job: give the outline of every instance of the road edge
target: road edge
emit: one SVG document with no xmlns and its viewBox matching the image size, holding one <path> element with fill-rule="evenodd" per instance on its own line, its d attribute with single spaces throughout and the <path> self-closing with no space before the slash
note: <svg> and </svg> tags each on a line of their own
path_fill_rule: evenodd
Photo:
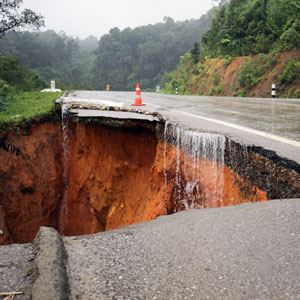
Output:
<svg viewBox="0 0 300 300">
<path fill-rule="evenodd" d="M 67 272 L 67 253 L 62 238 L 55 229 L 48 227 L 41 227 L 33 242 L 35 257 L 33 271 L 33 284 L 31 294 L 32 292 L 32 300 L 65 300 L 69 299 L 69 282 Z"/>
</svg>

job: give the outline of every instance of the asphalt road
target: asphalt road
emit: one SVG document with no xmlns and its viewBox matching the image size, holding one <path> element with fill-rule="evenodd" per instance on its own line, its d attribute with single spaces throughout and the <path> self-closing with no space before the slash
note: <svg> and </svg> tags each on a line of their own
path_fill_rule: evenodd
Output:
<svg viewBox="0 0 300 300">
<path fill-rule="evenodd" d="M 266 149 L 275 151 L 280 156 L 300 163 L 300 100 L 292 99 L 266 99 L 221 97 L 166 95 L 154 93 L 142 93 L 142 101 L 147 106 L 135 107 L 139 109 L 159 111 L 166 119 L 177 124 L 186 129 L 223 134 L 231 139 L 244 145 L 251 145 L 260 146 Z M 95 91 L 77 91 L 69 96 L 84 99 L 91 99 L 106 100 L 124 103 L 124 107 L 133 108 L 131 105 L 135 100 L 135 92 L 117 92 Z"/>
<path fill-rule="evenodd" d="M 69 237 L 63 238 L 68 255 L 68 271 L 71 299 L 101 299 L 106 300 L 119 299 L 157 299 L 161 300 L 202 299 L 269 299 L 300 300 L 300 199 L 290 199 L 288 200 L 275 200 L 263 203 L 250 203 L 237 206 L 188 211 L 161 217 L 156 220 L 89 236 Z M 168 120 L 177 124 L 183 128 L 207 132 L 213 132 L 222 134 L 245 145 L 257 145 L 277 152 L 280 156 L 300 162 L 300 123 L 299 116 L 300 104 L 297 100 L 247 99 L 182 96 L 174 96 L 149 93 L 142 93 L 142 101 L 147 105 L 138 109 L 158 111 Z M 76 91 L 72 96 L 82 99 L 93 99 L 123 102 L 128 109 L 135 99 L 135 93 L 115 92 L 86 92 Z"/>
<path fill-rule="evenodd" d="M 65 244 L 68 254 L 68 271 L 71 294 L 71 299 L 133 300 L 137 299 L 146 300 L 150 299 L 165 300 L 200 299 L 259 300 L 269 299 L 300 300 L 300 254 L 299 250 L 300 240 L 300 200 L 293 200 L 274 201 L 213 209 L 185 211 L 169 216 L 164 216 L 152 221 L 94 235 L 64 238 Z"/>
</svg>

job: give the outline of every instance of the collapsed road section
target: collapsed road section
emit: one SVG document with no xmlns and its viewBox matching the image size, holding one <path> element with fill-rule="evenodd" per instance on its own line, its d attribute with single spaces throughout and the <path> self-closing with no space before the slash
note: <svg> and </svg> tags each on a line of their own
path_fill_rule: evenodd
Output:
<svg viewBox="0 0 300 300">
<path fill-rule="evenodd" d="M 220 134 L 183 129 L 180 125 L 166 120 L 156 112 L 124 109 L 120 107 L 75 105 L 66 110 L 59 105 L 59 113 L 33 120 L 17 132 L 1 132 L 0 181 L 0 244 L 34 242 L 29 244 L 15 244 L 1 247 L 0 282 L 0 295 L 22 299 L 142 299 L 253 299 L 298 299 L 299 283 L 299 206 L 300 189 L 299 164 L 279 156 L 274 152 L 261 147 L 245 145 Z M 156 220 L 114 230 L 111 229 L 154 219 Z M 244 202 L 262 202 L 255 205 Z M 102 231 L 109 232 L 90 235 Z"/>
<path fill-rule="evenodd" d="M 300 169 L 298 164 L 279 157 L 274 153 L 258 147 L 242 145 L 232 141 L 223 135 L 185 130 L 165 119 L 159 113 L 99 105 L 73 104 L 66 110 L 62 109 L 62 119 L 61 113 L 42 119 L 34 120 L 19 132 L 1 132 L 1 139 L 20 150 L 18 155 L 1 149 L 0 166 L 1 200 L 0 206 L 1 244 L 14 243 L 26 243 L 32 241 L 41 225 L 56 228 L 62 235 L 78 235 L 95 233 L 154 219 L 160 216 L 184 210 L 219 207 L 244 203 L 266 201 L 271 199 L 296 198 L 300 196 Z"/>
</svg>

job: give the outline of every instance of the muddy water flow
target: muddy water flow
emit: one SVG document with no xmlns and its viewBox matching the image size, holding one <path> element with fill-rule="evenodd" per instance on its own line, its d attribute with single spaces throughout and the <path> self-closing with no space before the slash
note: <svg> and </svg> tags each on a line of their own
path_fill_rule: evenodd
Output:
<svg viewBox="0 0 300 300">
<path fill-rule="evenodd" d="M 65 229 L 67 224 L 68 216 L 68 211 L 67 200 L 69 185 L 69 136 L 68 132 L 69 128 L 68 124 L 69 120 L 68 115 L 68 105 L 63 104 L 61 108 L 62 125 L 63 143 L 62 141 L 63 161 L 63 184 L 64 184 L 62 200 L 60 206 L 59 213 L 58 226 L 58 230 L 63 233 Z"/>
<path fill-rule="evenodd" d="M 176 177 L 174 195 L 176 205 L 175 212 L 184 209 L 200 209 L 208 206 L 212 207 L 223 206 L 224 172 L 225 137 L 215 134 L 201 133 L 183 130 L 172 124 L 166 123 L 165 137 L 166 143 L 172 144 L 176 144 Z"/>
</svg>

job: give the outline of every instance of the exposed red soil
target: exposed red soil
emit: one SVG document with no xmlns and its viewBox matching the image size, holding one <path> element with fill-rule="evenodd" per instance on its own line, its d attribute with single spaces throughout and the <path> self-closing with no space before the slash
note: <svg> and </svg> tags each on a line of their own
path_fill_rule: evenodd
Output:
<svg viewBox="0 0 300 300">
<path fill-rule="evenodd" d="M 0 184 L 1 189 L 0 196 L 0 214 L 5 221 L 5 225 L 1 229 L 5 232 L 0 237 L 0 244 L 4 244 L 12 241 L 19 242 L 27 242 L 32 240 L 35 236 L 39 227 L 43 225 L 57 227 L 58 204 L 62 194 L 63 188 L 61 154 L 62 154 L 62 135 L 60 122 L 33 124 L 30 130 L 22 129 L 20 134 L 13 132 L 7 134 L 7 139 L 9 143 L 20 149 L 21 153 L 17 156 L 0 149 Z"/>
<path fill-rule="evenodd" d="M 21 130 L 20 134 L 8 133 L 6 138 L 22 152 L 19 156 L 15 156 L 1 149 L 0 164 L 1 187 L 0 214 L 0 229 L 4 231 L 0 237 L 0 244 L 15 242 L 31 242 L 41 225 L 50 226 L 59 229 L 60 233 L 67 235 L 89 234 L 153 219 L 161 215 L 184 209 L 184 204 L 176 202 L 175 191 L 188 202 L 193 201 L 203 207 L 213 207 L 236 204 L 252 201 L 267 201 L 266 194 L 228 168 L 219 165 L 217 175 L 211 161 L 201 161 L 197 173 L 197 193 L 187 194 L 184 188 L 179 189 L 176 185 L 176 176 L 180 177 L 183 186 L 193 174 L 192 159 L 181 151 L 179 172 L 177 175 L 176 146 L 166 145 L 166 159 L 164 163 L 164 142 L 157 139 L 156 134 L 148 129 L 115 129 L 100 125 L 93 125 L 74 123 L 70 126 L 69 133 L 70 142 L 67 150 L 68 184 L 66 189 L 63 177 L 63 156 L 61 123 L 34 124 L 30 130 Z M 220 190 L 217 198 L 213 197 L 216 185 Z"/>
<path fill-rule="evenodd" d="M 185 205 L 192 206 L 207 208 L 214 208 L 224 206 L 236 205 L 247 202 L 259 202 L 269 200 L 266 193 L 257 188 L 254 184 L 249 181 L 244 179 L 228 167 L 218 164 L 215 165 L 212 161 L 203 159 L 197 163 L 195 168 L 194 158 L 185 153 L 181 149 L 180 160 L 180 181 L 184 187 L 187 182 L 195 182 L 192 192 L 187 192 L 185 188 L 179 191 L 181 200 L 179 204 L 173 189 L 178 189 L 176 186 L 176 181 L 175 177 L 177 164 L 175 160 L 177 149 L 169 144 L 167 152 L 167 164 L 166 164 L 168 188 L 167 194 L 168 208 L 176 211 L 185 209 Z"/>
<path fill-rule="evenodd" d="M 278 78 L 278 75 L 282 74 L 284 70 L 286 65 L 291 59 L 295 57 L 295 58 L 300 59 L 300 51 L 295 50 L 293 51 L 285 52 L 280 55 L 277 63 L 274 67 L 269 69 L 266 73 L 262 80 L 258 83 L 253 91 L 253 97 L 270 97 L 270 88 L 273 82 L 277 85 L 277 95 L 280 88 L 282 95 L 286 95 L 289 91 L 296 91 L 300 90 L 300 78 L 296 79 L 292 84 L 282 84 Z"/>
<path fill-rule="evenodd" d="M 61 224 L 60 231 L 68 235 L 75 235 L 107 230 L 152 219 L 165 213 L 162 198 L 157 196 L 164 187 L 159 184 L 164 180 L 155 168 L 157 157 L 157 144 L 157 140 L 154 133 L 146 130 L 123 131 L 97 126 L 77 124 L 75 129 L 76 133 L 72 153 L 68 153 L 72 158 L 70 163 L 69 184 L 67 199 L 68 215 L 66 224 Z"/>
<path fill-rule="evenodd" d="M 244 66 L 248 59 L 256 59 L 258 56 L 249 57 L 251 56 L 238 57 L 234 58 L 227 66 L 224 64 L 225 60 L 216 58 L 208 60 L 204 63 L 205 71 L 206 71 L 204 75 L 199 75 L 196 79 L 191 77 L 190 82 L 187 86 L 187 92 L 194 94 L 228 96 L 238 96 L 240 95 L 254 97 L 262 97 L 271 98 L 271 87 L 274 82 L 277 88 L 277 95 L 281 97 L 286 97 L 291 92 L 295 93 L 295 92 L 300 91 L 300 78 L 298 78 L 292 83 L 282 83 L 279 78 L 279 75 L 283 73 L 286 65 L 293 57 L 300 59 L 300 50 L 292 50 L 294 51 L 284 52 L 277 55 L 277 62 L 269 68 L 256 85 L 249 89 L 241 86 L 238 81 L 241 68 Z M 214 80 L 215 74 L 219 74 L 220 78 L 219 82 L 216 87 Z"/>
</svg>

